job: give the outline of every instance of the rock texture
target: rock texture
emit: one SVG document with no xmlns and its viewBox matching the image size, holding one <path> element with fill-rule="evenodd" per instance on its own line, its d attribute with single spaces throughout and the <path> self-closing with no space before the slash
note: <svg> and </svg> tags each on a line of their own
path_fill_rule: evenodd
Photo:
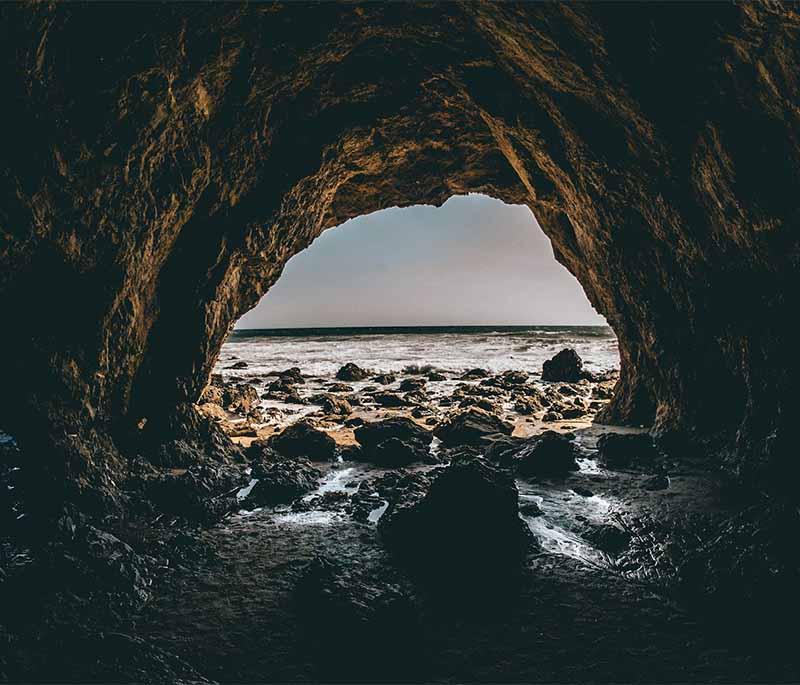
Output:
<svg viewBox="0 0 800 685">
<path fill-rule="evenodd" d="M 28 3 L 0 6 L 0 79 L 6 132 L 0 165 L 0 346 L 8 391 L 0 402 L 0 421 L 48 473 L 81 491 L 112 489 L 129 454 L 179 428 L 204 386 L 229 328 L 275 282 L 287 260 L 327 228 L 387 206 L 443 202 L 452 195 L 476 191 L 530 207 L 551 239 L 556 258 L 570 270 L 619 336 L 623 369 L 608 419 L 724 437 L 731 466 L 765 483 L 792 466 L 788 442 L 797 404 L 798 361 L 793 334 L 800 284 L 798 222 L 800 16 L 793 4 L 754 3 L 693 5 L 428 3 L 420 4 L 119 5 Z"/>
</svg>

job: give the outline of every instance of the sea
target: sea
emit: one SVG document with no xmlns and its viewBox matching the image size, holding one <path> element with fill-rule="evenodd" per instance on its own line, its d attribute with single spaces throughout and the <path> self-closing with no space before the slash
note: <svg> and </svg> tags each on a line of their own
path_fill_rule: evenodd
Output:
<svg viewBox="0 0 800 685">
<path fill-rule="evenodd" d="M 565 347 L 575 348 L 587 370 L 597 373 L 619 368 L 618 341 L 608 326 L 473 326 L 239 329 L 232 332 L 222 348 L 216 371 L 230 374 L 229 367 L 240 360 L 247 363 L 247 369 L 234 372 L 241 376 L 264 375 L 291 367 L 299 367 L 303 374 L 320 377 L 333 377 L 340 367 L 349 362 L 376 372 L 414 373 L 434 370 L 455 373 L 479 367 L 495 373 L 510 370 L 520 370 L 540 374 L 543 362 Z"/>
</svg>

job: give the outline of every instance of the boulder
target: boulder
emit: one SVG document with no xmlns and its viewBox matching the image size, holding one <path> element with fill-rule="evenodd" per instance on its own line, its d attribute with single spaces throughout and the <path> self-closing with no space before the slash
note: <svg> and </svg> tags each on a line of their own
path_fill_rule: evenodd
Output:
<svg viewBox="0 0 800 685">
<path fill-rule="evenodd" d="M 483 437 L 497 433 L 509 435 L 513 432 L 513 427 L 495 415 L 477 407 L 473 407 L 456 414 L 436 429 L 435 434 L 446 445 L 470 445 L 481 446 Z"/>
<path fill-rule="evenodd" d="M 409 465 L 416 462 L 431 463 L 439 463 L 430 453 L 429 444 L 417 439 L 410 439 L 402 440 L 396 437 L 392 437 L 379 443 L 370 449 L 363 449 L 361 453 L 361 459 L 386 468 L 397 468 Z"/>
<path fill-rule="evenodd" d="M 331 436 L 318 428 L 306 418 L 287 427 L 280 433 L 269 438 L 268 444 L 279 453 L 288 457 L 306 457 L 313 461 L 333 461 L 336 456 L 336 442 Z"/>
<path fill-rule="evenodd" d="M 285 459 L 269 462 L 264 461 L 254 464 L 251 475 L 258 480 L 249 493 L 241 502 L 242 508 L 249 509 L 265 506 L 274 506 L 280 504 L 288 504 L 311 491 L 317 487 L 321 472 L 310 464 L 309 460 L 302 458 L 289 460 Z"/>
<path fill-rule="evenodd" d="M 226 367 L 229 369 L 239 370 L 243 369 L 248 368 L 248 363 L 244 361 L 238 361 Z"/>
<path fill-rule="evenodd" d="M 427 376 L 428 381 L 433 382 L 438 382 L 447 380 L 447 377 L 443 374 L 439 372 L 435 371 L 430 371 Z"/>
<path fill-rule="evenodd" d="M 441 471 L 427 490 L 412 489 L 407 497 L 392 501 L 379 522 L 379 532 L 388 549 L 420 576 L 448 589 L 465 586 L 474 592 L 477 582 L 481 593 L 490 592 L 498 586 L 484 583 L 520 574 L 532 542 L 531 532 L 518 513 L 518 493 L 513 477 L 480 459 L 453 463 Z"/>
<path fill-rule="evenodd" d="M 391 373 L 386 373 L 384 374 L 379 374 L 372 378 L 373 381 L 381 385 L 388 385 L 392 384 L 396 382 L 396 378 L 395 374 Z"/>
<path fill-rule="evenodd" d="M 347 363 L 339 369 L 336 375 L 336 378 L 341 381 L 345 381 L 349 382 L 356 381 L 361 381 L 366 379 L 370 376 L 370 372 L 359 367 L 353 363 Z"/>
<path fill-rule="evenodd" d="M 490 375 L 488 371 L 484 369 L 478 368 L 474 368 L 463 373 L 460 377 L 461 380 L 475 380 L 485 378 Z"/>
<path fill-rule="evenodd" d="M 393 417 L 378 421 L 365 423 L 355 429 L 354 434 L 357 441 L 366 449 L 370 449 L 387 440 L 395 438 L 405 441 L 415 440 L 429 446 L 432 441 L 433 434 L 412 420 L 405 417 Z"/>
<path fill-rule="evenodd" d="M 599 454 L 599 461 L 608 468 L 615 469 L 636 468 L 634 467 L 649 468 L 658 457 L 658 451 L 650 435 L 646 434 L 631 434 L 605 433 L 598 438 L 597 447 Z"/>
<path fill-rule="evenodd" d="M 423 378 L 407 378 L 402 380 L 399 387 L 400 391 L 405 392 L 419 390 L 424 389 L 426 385 L 426 380 Z"/>
<path fill-rule="evenodd" d="M 396 393 L 390 392 L 380 392 L 373 395 L 373 401 L 380 406 L 388 408 L 396 408 L 406 406 L 407 402 L 404 398 Z"/>
<path fill-rule="evenodd" d="M 541 379 L 545 381 L 557 381 L 576 382 L 580 380 L 584 377 L 584 373 L 582 369 L 582 360 L 575 350 L 571 348 L 565 348 L 559 352 L 552 358 L 544 362 Z"/>
<path fill-rule="evenodd" d="M 346 399 L 334 396 L 335 395 L 326 395 L 321 398 L 319 403 L 326 414 L 338 416 L 346 416 L 352 413 L 352 406 Z"/>
<path fill-rule="evenodd" d="M 537 477 L 555 477 L 566 476 L 569 472 L 578 470 L 578 465 L 575 458 L 576 452 L 574 445 L 567 437 L 554 431 L 548 430 L 527 440 L 523 446 L 515 453 L 515 462 L 517 466 L 517 473 L 524 478 Z"/>
</svg>

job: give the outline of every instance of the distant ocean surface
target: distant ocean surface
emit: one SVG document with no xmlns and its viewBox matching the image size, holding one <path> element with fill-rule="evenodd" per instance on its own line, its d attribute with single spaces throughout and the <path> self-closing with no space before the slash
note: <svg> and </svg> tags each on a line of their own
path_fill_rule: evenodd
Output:
<svg viewBox="0 0 800 685">
<path fill-rule="evenodd" d="M 412 372 L 417 369 L 433 368 L 458 373 L 478 366 L 496 373 L 511 369 L 540 373 L 543 362 L 565 347 L 575 348 L 589 371 L 600 372 L 620 367 L 617 341 L 610 327 L 600 326 L 448 326 L 441 327 L 307 328 L 279 329 L 245 329 L 233 331 L 223 346 L 216 371 L 225 370 L 233 361 L 245 361 L 248 365 L 244 371 L 237 371 L 236 375 L 251 376 L 298 366 L 304 374 L 316 376 L 333 376 L 344 363 L 352 362 L 361 367 L 381 372 Z"/>
</svg>

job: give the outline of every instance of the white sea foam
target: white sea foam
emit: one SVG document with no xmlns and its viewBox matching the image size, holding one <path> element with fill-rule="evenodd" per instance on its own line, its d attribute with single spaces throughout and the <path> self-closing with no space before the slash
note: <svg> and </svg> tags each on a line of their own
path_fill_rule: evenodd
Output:
<svg viewBox="0 0 800 685">
<path fill-rule="evenodd" d="M 373 334 L 357 333 L 326 335 L 318 331 L 303 335 L 262 335 L 236 331 L 223 346 L 216 371 L 226 371 L 233 361 L 246 361 L 248 368 L 231 372 L 243 377 L 260 375 L 298 365 L 304 374 L 315 376 L 332 376 L 345 363 L 352 362 L 364 368 L 382 372 L 411 373 L 435 369 L 452 372 L 461 372 L 476 367 L 483 367 L 495 373 L 513 369 L 537 373 L 541 371 L 543 362 L 565 347 L 573 347 L 583 359 L 588 370 L 599 372 L 619 367 L 617 342 L 610 329 L 602 327 L 562 327 L 504 331 L 481 330 L 437 332 L 414 332 Z"/>
</svg>

